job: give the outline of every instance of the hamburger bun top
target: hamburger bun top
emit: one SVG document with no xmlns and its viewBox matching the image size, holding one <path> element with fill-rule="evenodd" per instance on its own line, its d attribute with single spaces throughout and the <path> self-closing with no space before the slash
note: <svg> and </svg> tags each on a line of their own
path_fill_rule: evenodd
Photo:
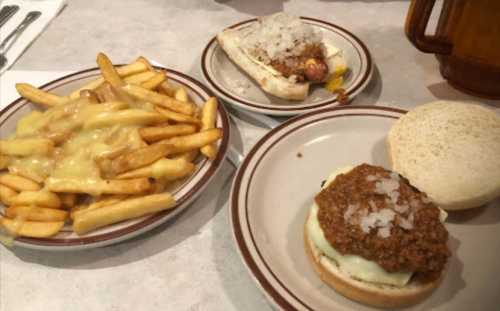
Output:
<svg viewBox="0 0 500 311">
<path fill-rule="evenodd" d="M 394 124 L 389 133 L 387 139 L 389 154 L 394 170 L 408 179 L 411 184 L 428 195 L 439 206 L 448 210 L 457 210 L 477 207 L 484 204 L 500 195 L 500 116 L 493 111 L 478 105 L 447 101 L 437 101 L 419 106 L 402 117 Z"/>
</svg>

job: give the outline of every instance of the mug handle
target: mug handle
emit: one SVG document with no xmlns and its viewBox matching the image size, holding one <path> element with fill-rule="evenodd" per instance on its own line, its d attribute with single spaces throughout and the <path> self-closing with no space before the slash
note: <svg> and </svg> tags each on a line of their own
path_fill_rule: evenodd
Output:
<svg viewBox="0 0 500 311">
<path fill-rule="evenodd" d="M 447 54 L 451 54 L 452 48 L 452 44 L 448 42 L 443 38 L 438 37 L 434 35 L 432 36 L 425 35 L 425 31 L 435 3 L 435 0 L 412 0 L 409 9 L 406 20 L 405 31 L 407 37 L 418 50 L 428 53 Z"/>
</svg>

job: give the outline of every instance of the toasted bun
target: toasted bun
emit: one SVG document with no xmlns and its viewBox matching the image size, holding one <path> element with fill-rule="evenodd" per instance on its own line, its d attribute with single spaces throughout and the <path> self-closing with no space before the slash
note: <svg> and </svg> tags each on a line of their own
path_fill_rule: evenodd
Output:
<svg viewBox="0 0 500 311">
<path fill-rule="evenodd" d="M 308 94 L 309 88 L 309 83 L 294 83 L 290 81 L 282 76 L 276 76 L 257 63 L 251 60 L 240 48 L 239 40 L 240 41 L 239 31 L 234 29 L 227 29 L 217 35 L 217 40 L 230 59 L 235 63 L 252 78 L 256 81 L 263 90 L 268 93 L 281 98 L 292 100 L 304 100 Z"/>
<path fill-rule="evenodd" d="M 419 283 L 412 281 L 402 288 L 388 285 L 383 285 L 365 282 L 354 279 L 345 273 L 339 270 L 337 266 L 331 263 L 330 259 L 324 256 L 308 236 L 307 228 L 304 229 L 304 237 L 305 249 L 308 257 L 320 279 L 341 294 L 350 299 L 371 306 L 385 308 L 397 308 L 412 305 L 421 301 L 432 293 L 434 289 L 438 286 L 442 278 L 435 281 L 424 283 Z"/>
<path fill-rule="evenodd" d="M 399 119 L 390 130 L 387 141 L 390 159 L 394 170 L 408 179 L 411 184 L 428 195 L 436 204 L 445 209 L 450 210 L 473 208 L 485 204 L 500 195 L 500 118 L 495 112 L 477 105 L 446 101 L 438 101 L 417 107 Z"/>
</svg>

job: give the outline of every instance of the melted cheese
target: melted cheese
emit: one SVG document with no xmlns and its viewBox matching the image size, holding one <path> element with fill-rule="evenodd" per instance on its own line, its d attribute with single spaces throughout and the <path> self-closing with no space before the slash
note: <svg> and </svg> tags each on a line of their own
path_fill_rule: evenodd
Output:
<svg viewBox="0 0 500 311">
<path fill-rule="evenodd" d="M 54 159 L 44 156 L 35 155 L 29 157 L 21 158 L 17 158 L 13 160 L 9 168 L 12 172 L 16 172 L 20 175 L 22 175 L 35 180 L 44 179 L 49 176 L 54 166 Z"/>
<path fill-rule="evenodd" d="M 18 122 L 16 126 L 16 135 L 17 137 L 21 137 L 27 135 L 34 134 L 38 129 L 42 119 L 43 115 L 43 113 L 39 111 L 33 110 L 35 111 L 31 111 L 28 115 L 22 117 Z"/>
<path fill-rule="evenodd" d="M 94 196 L 99 196 L 108 182 L 102 178 L 98 160 L 102 160 L 111 154 L 116 155 L 146 146 L 139 133 L 141 125 L 152 123 L 151 119 L 163 121 L 164 117 L 155 112 L 153 104 L 147 103 L 137 103 L 137 107 L 133 109 L 127 104 L 119 101 L 95 104 L 79 99 L 68 103 L 52 107 L 43 112 L 33 111 L 19 120 L 16 129 L 11 138 L 26 142 L 48 140 L 52 143 L 48 152 L 20 152 L 8 157 L 0 157 L 2 168 L 7 167 L 10 171 L 45 184 L 46 189 L 50 183 L 64 182 L 72 184 L 74 188 Z M 22 234 L 29 236 L 35 222 L 29 226 L 21 216 L 11 219 L 6 218 L 3 222 L 0 215 L 0 243 L 11 246 L 15 238 L 21 230 L 29 230 Z M 84 128 L 85 122 L 100 115 L 114 114 L 127 117 L 122 120 L 114 119 L 110 122 L 99 124 L 99 128 Z M 33 147 L 33 143 L 24 143 L 19 147 L 29 146 L 36 151 L 40 151 L 39 147 Z"/>
<path fill-rule="evenodd" d="M 328 258 L 336 266 L 345 273 L 356 279 L 368 282 L 385 284 L 397 286 L 403 286 L 407 284 L 412 275 L 412 272 L 405 272 L 391 273 L 387 272 L 375 262 L 367 260 L 360 256 L 352 255 L 342 255 L 333 248 L 326 239 L 317 219 L 318 206 L 314 204 L 311 210 L 311 213 L 307 225 L 308 234 L 313 242 Z"/>
<path fill-rule="evenodd" d="M 73 155 L 64 158 L 59 162 L 54 170 L 51 174 L 51 177 L 62 178 L 69 178 L 84 179 L 88 178 L 95 179 L 100 179 L 99 170 L 95 161 L 91 158 L 86 150 L 81 150 L 83 151 L 78 152 Z"/>
<path fill-rule="evenodd" d="M 88 179 L 97 181 L 101 179 L 100 172 L 95 159 L 112 152 L 123 147 L 138 148 L 144 143 L 141 139 L 136 126 L 128 126 L 114 125 L 116 126 L 89 130 L 83 130 L 79 132 L 66 142 L 61 148 L 60 152 L 62 159 L 59 160 L 54 170 L 50 175 L 51 177 L 62 178 Z"/>
<path fill-rule="evenodd" d="M 120 102 L 111 102 L 94 104 L 81 100 L 77 100 L 67 104 L 53 107 L 43 112 L 33 111 L 18 122 L 16 130 L 16 137 L 35 137 L 41 135 L 71 131 L 71 135 L 56 148 L 51 156 L 38 156 L 21 157 L 13 159 L 9 166 L 10 170 L 18 172 L 22 175 L 30 175 L 37 179 L 44 179 L 49 177 L 82 180 L 86 182 L 101 182 L 100 170 L 95 160 L 100 157 L 121 150 L 133 149 L 141 147 L 145 144 L 141 138 L 138 131 L 139 126 L 118 124 L 94 129 L 83 129 L 83 125 L 90 117 L 127 108 L 127 104 Z"/>
</svg>

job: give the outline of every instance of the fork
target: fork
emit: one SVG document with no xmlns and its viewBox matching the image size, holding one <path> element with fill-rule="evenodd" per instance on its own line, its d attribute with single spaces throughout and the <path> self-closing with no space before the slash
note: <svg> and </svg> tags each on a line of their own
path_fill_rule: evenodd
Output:
<svg viewBox="0 0 500 311">
<path fill-rule="evenodd" d="M 12 6 L 8 6 L 2 7 L 2 9 L 0 11 L 0 27 L 2 27 L 15 13 L 19 10 L 19 6 L 17 5 L 10 5 Z"/>
<path fill-rule="evenodd" d="M 11 46 L 30 24 L 40 17 L 41 13 L 40 11 L 32 11 L 27 14 L 23 20 L 0 44 L 0 69 L 7 63 L 7 59 L 5 54 L 8 49 L 7 45 L 11 40 Z"/>
</svg>

